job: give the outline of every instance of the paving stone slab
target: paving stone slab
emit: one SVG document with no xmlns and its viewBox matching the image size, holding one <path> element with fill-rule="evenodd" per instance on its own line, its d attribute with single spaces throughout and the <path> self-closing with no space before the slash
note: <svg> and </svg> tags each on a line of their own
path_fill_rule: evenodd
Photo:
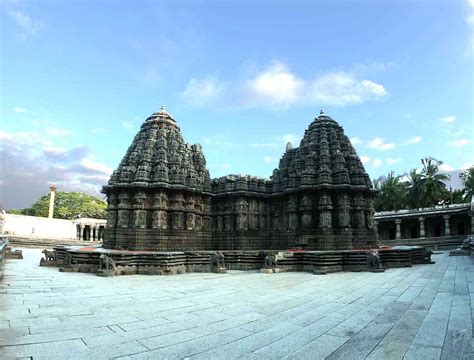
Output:
<svg viewBox="0 0 474 360">
<path fill-rule="evenodd" d="M 471 258 L 449 257 L 444 253 L 434 255 L 436 264 L 389 270 L 381 274 L 357 273 L 337 273 L 319 277 L 305 273 L 284 273 L 269 277 L 256 272 L 229 271 L 226 275 L 193 273 L 171 277 L 134 275 L 106 279 L 83 273 L 59 273 L 57 269 L 37 267 L 41 251 L 25 249 L 23 261 L 8 261 L 0 288 L 0 357 L 12 356 L 42 358 L 160 358 L 171 359 L 188 357 L 225 359 L 239 357 L 250 359 L 311 358 L 349 359 L 353 358 L 384 359 L 419 358 L 473 358 L 472 327 L 474 320 L 474 263 Z"/>
</svg>

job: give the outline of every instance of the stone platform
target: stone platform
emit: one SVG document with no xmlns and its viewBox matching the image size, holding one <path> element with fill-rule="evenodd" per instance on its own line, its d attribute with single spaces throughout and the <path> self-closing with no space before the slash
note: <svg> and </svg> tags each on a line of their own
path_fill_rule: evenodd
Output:
<svg viewBox="0 0 474 360">
<path fill-rule="evenodd" d="M 98 246 L 58 246 L 54 248 L 57 255 L 57 262 L 61 272 L 88 272 L 97 273 L 100 266 L 99 257 L 104 254 L 113 259 L 115 266 L 115 275 L 145 274 L 150 275 L 173 275 L 191 272 L 213 272 L 210 262 L 210 258 L 214 251 L 163 252 L 149 251 L 109 250 Z M 221 251 L 225 258 L 226 268 L 230 270 L 260 270 L 264 264 L 265 254 L 278 254 L 278 268 L 282 271 L 304 271 L 322 274 L 345 271 L 368 271 L 367 254 L 372 250 L 366 249 L 362 250 L 312 251 Z M 424 248 L 413 246 L 397 246 L 397 247 L 378 249 L 381 268 L 407 267 L 424 262 L 423 254 Z"/>
<path fill-rule="evenodd" d="M 433 255 L 436 264 L 390 269 L 378 274 L 357 272 L 334 273 L 322 276 L 301 272 L 284 272 L 271 276 L 255 271 L 228 270 L 227 274 L 190 273 L 175 277 L 122 276 L 105 279 L 91 274 L 73 273 L 64 274 L 52 268 L 37 266 L 42 255 L 39 250 L 24 249 L 24 260 L 9 259 L 0 285 L 0 358 L 67 359 L 184 359 L 231 359 L 239 357 L 248 359 L 473 359 L 472 335 L 474 302 L 474 259 L 470 257 L 449 257 L 444 253 Z"/>
</svg>

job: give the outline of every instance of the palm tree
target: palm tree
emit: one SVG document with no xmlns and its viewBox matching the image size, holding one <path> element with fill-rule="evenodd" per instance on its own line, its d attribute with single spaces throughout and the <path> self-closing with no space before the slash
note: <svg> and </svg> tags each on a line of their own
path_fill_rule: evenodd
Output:
<svg viewBox="0 0 474 360">
<path fill-rule="evenodd" d="M 450 187 L 448 192 L 445 194 L 445 198 L 443 199 L 446 204 L 459 204 L 464 202 L 464 190 L 458 189 L 453 189 Z"/>
<path fill-rule="evenodd" d="M 401 181 L 401 177 L 397 175 L 393 171 L 388 174 L 386 179 L 381 178 L 374 181 L 375 189 L 379 191 L 377 195 L 374 200 L 374 204 L 376 211 L 386 211 L 397 210 L 405 208 L 406 202 L 406 197 L 407 189 L 406 184 Z"/>
<path fill-rule="evenodd" d="M 409 207 L 414 208 L 418 207 L 419 202 L 417 186 L 420 178 L 421 178 L 421 174 L 419 173 L 417 169 L 412 169 L 409 171 L 410 172 L 405 174 L 405 175 L 407 179 L 406 183 L 407 189 L 407 203 Z"/>
<path fill-rule="evenodd" d="M 415 185 L 414 188 L 418 202 L 418 206 L 427 207 L 433 206 L 439 204 L 445 196 L 447 189 L 446 185 L 443 181 L 450 180 L 448 175 L 439 173 L 439 166 L 443 163 L 430 157 L 429 157 L 421 160 L 423 167 Z"/>
<path fill-rule="evenodd" d="M 463 183 L 464 187 L 464 191 L 463 198 L 465 202 L 471 202 L 472 198 L 474 194 L 474 166 L 473 166 L 463 172 L 459 175 Z"/>
</svg>

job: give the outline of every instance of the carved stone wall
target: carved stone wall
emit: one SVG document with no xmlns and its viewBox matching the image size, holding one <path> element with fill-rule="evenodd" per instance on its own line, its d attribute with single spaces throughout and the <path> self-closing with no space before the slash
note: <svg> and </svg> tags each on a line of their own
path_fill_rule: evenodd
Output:
<svg viewBox="0 0 474 360">
<path fill-rule="evenodd" d="M 103 190 L 108 199 L 108 218 L 104 247 L 152 250 L 227 250 L 283 249 L 298 246 L 316 250 L 345 249 L 364 247 L 375 244 L 373 196 L 374 192 L 370 180 L 341 126 L 323 113 L 310 124 L 299 146 L 295 148 L 289 144 L 271 180 L 245 175 L 231 175 L 211 180 L 200 145 L 185 144 L 175 119 L 163 109 L 146 120 L 108 184 Z"/>
</svg>

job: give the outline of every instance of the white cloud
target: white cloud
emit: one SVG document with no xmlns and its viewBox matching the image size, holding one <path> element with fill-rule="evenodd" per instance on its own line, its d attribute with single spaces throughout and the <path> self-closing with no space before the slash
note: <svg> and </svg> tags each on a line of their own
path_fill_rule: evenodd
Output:
<svg viewBox="0 0 474 360">
<path fill-rule="evenodd" d="M 83 169 L 91 170 L 97 172 L 102 173 L 105 175 L 109 176 L 111 175 L 113 170 L 105 164 L 99 163 L 93 161 L 89 158 L 83 158 L 80 162 L 80 164 L 85 168 Z"/>
<path fill-rule="evenodd" d="M 383 164 L 383 163 L 382 159 L 377 158 L 372 161 L 372 166 L 374 167 L 378 167 Z"/>
<path fill-rule="evenodd" d="M 409 140 L 408 140 L 407 144 L 415 144 L 421 142 L 423 138 L 420 136 L 416 136 L 414 137 Z"/>
<path fill-rule="evenodd" d="M 452 166 L 448 164 L 442 163 L 444 164 L 439 165 L 439 170 L 443 172 L 449 172 L 454 170 L 456 169 Z"/>
<path fill-rule="evenodd" d="M 207 104 L 217 99 L 219 95 L 223 92 L 224 86 L 219 84 L 214 78 L 209 77 L 204 79 L 198 79 L 194 78 L 189 81 L 181 95 L 184 99 L 193 105 L 202 105 Z"/>
<path fill-rule="evenodd" d="M 19 107 L 15 107 L 13 110 L 17 113 L 27 113 L 28 111 L 27 109 Z"/>
<path fill-rule="evenodd" d="M 276 104 L 285 105 L 291 104 L 297 101 L 302 94 L 303 88 L 305 84 L 304 80 L 297 78 L 282 62 L 273 62 L 269 67 L 259 74 L 248 83 L 250 94 L 259 100 Z"/>
<path fill-rule="evenodd" d="M 462 170 L 466 170 L 469 169 L 474 166 L 474 163 L 465 163 L 461 168 Z"/>
<path fill-rule="evenodd" d="M 45 132 L 47 136 L 52 137 L 61 137 L 68 136 L 72 135 L 72 131 L 63 128 L 55 127 L 48 127 L 50 128 L 46 128 Z"/>
<path fill-rule="evenodd" d="M 272 163 L 274 160 L 274 158 L 270 156 L 265 156 L 263 159 L 265 163 Z"/>
<path fill-rule="evenodd" d="M 22 31 L 22 36 L 32 35 L 36 34 L 38 30 L 38 23 L 32 19 L 29 15 L 22 11 L 18 10 L 11 10 L 10 15 L 15 21 Z"/>
<path fill-rule="evenodd" d="M 350 141 L 352 144 L 353 145 L 361 144 L 363 142 L 360 138 L 356 137 L 354 137 L 350 139 Z"/>
<path fill-rule="evenodd" d="M 448 141 L 448 145 L 460 147 L 467 145 L 470 143 L 470 140 L 466 138 L 462 138 L 457 140 L 449 142 Z"/>
<path fill-rule="evenodd" d="M 361 103 L 366 101 L 378 99 L 385 97 L 388 93 L 383 86 L 372 81 L 359 79 L 348 73 L 341 72 L 337 73 L 330 73 L 313 80 L 309 86 L 309 96 L 313 103 L 323 103 L 336 106 L 341 106 Z"/>
<path fill-rule="evenodd" d="M 331 72 L 312 79 L 302 79 L 295 74 L 284 64 L 280 62 L 274 62 L 253 79 L 249 81 L 250 96 L 253 102 L 259 103 L 288 106 L 296 103 L 309 104 L 327 104 L 337 106 L 342 106 L 364 102 L 381 98 L 387 95 L 385 88 L 381 85 L 366 79 L 360 79 L 351 73 L 343 72 Z"/>
<path fill-rule="evenodd" d="M 0 131 L 0 140 L 1 142 L 12 141 L 14 138 L 14 136 L 8 132 Z"/>
<path fill-rule="evenodd" d="M 468 25 L 469 29 L 469 42 L 468 47 L 466 53 L 467 51 L 468 56 L 473 56 L 474 54 L 474 0 L 467 0 L 468 3 L 471 7 L 470 15 L 465 19 Z"/>
<path fill-rule="evenodd" d="M 366 156 L 360 156 L 360 159 L 363 164 L 366 165 L 370 163 L 372 159 L 370 157 Z"/>
<path fill-rule="evenodd" d="M 389 150 L 394 148 L 397 146 L 393 143 L 386 143 L 384 139 L 383 138 L 375 137 L 373 140 L 368 143 L 368 147 L 382 151 L 384 151 Z"/>
<path fill-rule="evenodd" d="M 387 157 L 386 162 L 388 165 L 392 165 L 398 163 L 402 161 L 402 158 L 398 157 L 399 158 L 388 158 Z"/>
<path fill-rule="evenodd" d="M 47 147 L 43 149 L 43 152 L 50 155 L 61 155 L 66 154 L 68 150 L 62 147 L 56 147 L 50 146 L 52 147 Z"/>
<path fill-rule="evenodd" d="M 293 134 L 286 134 L 282 136 L 282 140 L 283 140 L 285 144 L 289 142 L 294 143 L 298 141 L 299 137 Z"/>
<path fill-rule="evenodd" d="M 403 117 L 408 119 L 412 118 L 412 114 L 408 113 L 407 113 L 403 115 Z"/>
<path fill-rule="evenodd" d="M 231 87 L 222 81 L 218 82 L 212 77 L 201 79 L 194 78 L 189 81 L 181 96 L 192 104 L 203 105 L 224 97 L 232 102 L 247 106 L 262 106 L 274 108 L 287 107 L 293 105 L 324 105 L 345 106 L 383 98 L 388 95 L 383 85 L 379 84 L 372 80 L 362 78 L 356 71 L 348 72 L 327 72 L 315 77 L 302 78 L 292 71 L 287 65 L 280 61 L 272 61 L 268 66 L 243 80 L 234 80 Z"/>
<path fill-rule="evenodd" d="M 101 196 L 99 191 L 101 186 L 106 183 L 112 171 L 107 165 L 95 161 L 90 149 L 86 146 L 63 147 L 57 145 L 56 141 L 61 142 L 60 137 L 47 137 L 47 131 L 42 129 L 42 131 L 14 132 L 0 132 L 0 156 L 2 163 L 9 171 L 2 174 L 5 190 L 2 194 L 2 201 L 6 207 L 22 207 L 29 206 L 48 189 L 48 184 L 54 183 L 63 191 L 84 191 L 97 196 Z M 49 133 L 60 133 L 55 131 Z"/>
<path fill-rule="evenodd" d="M 456 117 L 454 115 L 450 115 L 445 117 L 444 117 L 438 120 L 442 124 L 451 124 L 455 122 L 456 121 Z"/>
</svg>

